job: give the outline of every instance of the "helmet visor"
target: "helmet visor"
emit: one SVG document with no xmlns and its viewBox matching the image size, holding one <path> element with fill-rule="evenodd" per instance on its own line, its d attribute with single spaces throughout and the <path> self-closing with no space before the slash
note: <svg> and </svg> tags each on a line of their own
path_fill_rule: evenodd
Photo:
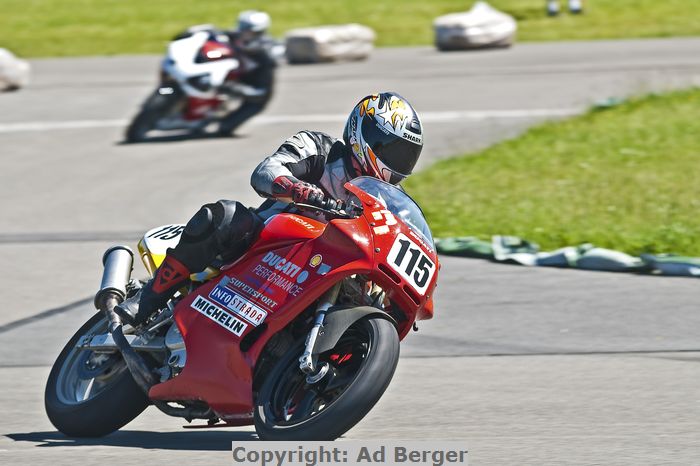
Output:
<svg viewBox="0 0 700 466">
<path fill-rule="evenodd" d="M 376 158 L 375 161 L 379 174 L 379 178 L 389 183 L 394 185 L 398 184 L 408 176 L 394 171 L 387 167 L 380 159 Z M 368 151 L 372 151 L 371 150 L 368 146 Z"/>
<path fill-rule="evenodd" d="M 416 164 L 422 148 L 422 145 L 411 142 L 391 132 L 386 133 L 380 129 L 377 123 L 370 118 L 364 118 L 362 122 L 362 136 L 367 144 L 371 147 L 377 158 L 383 162 L 386 167 L 400 175 L 407 176 L 411 174 L 412 170 Z"/>
<path fill-rule="evenodd" d="M 396 172 L 387 167 L 376 155 L 368 145 L 365 145 L 365 152 L 369 157 L 368 169 L 365 171 L 365 175 L 376 177 L 394 185 L 398 184 L 408 176 L 397 172 Z"/>
</svg>

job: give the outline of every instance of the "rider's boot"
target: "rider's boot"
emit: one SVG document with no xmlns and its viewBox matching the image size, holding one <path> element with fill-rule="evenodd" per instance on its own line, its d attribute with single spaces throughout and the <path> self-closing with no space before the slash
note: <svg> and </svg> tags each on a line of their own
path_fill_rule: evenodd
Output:
<svg viewBox="0 0 700 466">
<path fill-rule="evenodd" d="M 146 321 L 154 312 L 163 307 L 176 291 L 189 281 L 190 271 L 178 260 L 168 254 L 161 265 L 157 270 L 154 278 L 145 284 L 142 289 L 134 295 L 115 307 L 114 311 L 119 315 L 123 322 L 134 326 L 139 325 Z"/>
</svg>

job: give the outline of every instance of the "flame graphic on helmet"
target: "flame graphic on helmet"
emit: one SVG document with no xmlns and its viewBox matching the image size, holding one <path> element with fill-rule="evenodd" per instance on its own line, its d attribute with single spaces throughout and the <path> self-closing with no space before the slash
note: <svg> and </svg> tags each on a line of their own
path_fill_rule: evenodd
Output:
<svg viewBox="0 0 700 466">
<path fill-rule="evenodd" d="M 393 96 L 389 98 L 375 94 L 361 101 L 359 105 L 359 117 L 362 118 L 367 116 L 375 118 L 382 117 L 376 123 L 390 125 L 394 131 L 401 127 L 404 122 L 410 118 L 410 109 L 404 100 Z"/>
<path fill-rule="evenodd" d="M 393 111 L 390 120 L 393 127 L 396 131 L 397 126 L 404 121 L 407 117 L 407 107 L 404 101 L 400 99 L 392 99 L 389 105 L 389 109 Z"/>
<path fill-rule="evenodd" d="M 363 100 L 360 104 L 359 109 L 360 117 L 367 115 L 374 116 L 376 111 L 375 105 L 370 106 L 372 101 L 376 100 L 380 97 L 376 94 L 375 94 Z"/>
<path fill-rule="evenodd" d="M 369 168 L 374 172 L 373 175 L 378 178 L 382 177 L 381 176 L 381 171 L 377 161 L 377 157 L 369 146 L 367 144 L 366 149 L 369 160 Z"/>
</svg>

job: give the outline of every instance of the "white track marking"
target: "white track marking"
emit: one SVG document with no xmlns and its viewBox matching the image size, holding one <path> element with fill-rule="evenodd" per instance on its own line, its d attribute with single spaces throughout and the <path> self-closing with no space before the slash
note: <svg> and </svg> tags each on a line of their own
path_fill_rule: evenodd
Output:
<svg viewBox="0 0 700 466">
<path fill-rule="evenodd" d="M 57 121 L 10 123 L 0 123 L 0 133 L 23 132 L 43 131 L 50 130 L 81 129 L 115 127 L 119 127 L 129 124 L 128 120 L 78 120 L 76 121 Z"/>
<path fill-rule="evenodd" d="M 447 123 L 467 120 L 476 121 L 495 119 L 546 118 L 572 116 L 581 113 L 583 109 L 566 108 L 562 109 L 542 109 L 498 110 L 455 111 L 435 112 L 420 112 L 421 121 L 425 123 Z M 0 123 L 0 133 L 34 132 L 41 131 L 125 127 L 130 121 L 125 119 L 114 119 L 112 120 L 39 121 L 34 122 Z M 348 116 L 341 114 L 304 114 L 300 115 L 263 115 L 253 119 L 251 125 L 268 125 L 273 124 L 298 123 L 344 122 Z"/>
<path fill-rule="evenodd" d="M 504 110 L 451 111 L 439 112 L 419 112 L 422 123 L 449 122 L 465 120 L 471 120 L 476 121 L 490 119 L 502 119 L 548 117 L 563 117 L 576 115 L 582 113 L 585 109 L 566 108 L 562 109 L 538 109 Z M 343 122 L 347 119 L 347 115 L 335 114 L 308 114 L 306 115 L 263 115 L 253 120 L 252 124 L 304 123 L 309 122 L 322 122 L 326 121 L 337 122 Z"/>
</svg>

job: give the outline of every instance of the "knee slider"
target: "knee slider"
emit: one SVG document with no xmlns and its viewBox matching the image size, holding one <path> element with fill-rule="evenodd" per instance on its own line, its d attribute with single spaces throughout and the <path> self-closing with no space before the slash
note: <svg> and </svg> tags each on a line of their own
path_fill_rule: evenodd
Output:
<svg viewBox="0 0 700 466">
<path fill-rule="evenodd" d="M 205 205 L 189 220 L 184 229 L 183 234 L 189 239 L 193 241 L 197 241 L 212 233 L 215 227 L 214 222 L 214 213 L 210 207 L 210 205 Z"/>
<path fill-rule="evenodd" d="M 223 216 L 220 223 L 218 224 L 216 233 L 221 243 L 229 245 L 239 242 L 257 234 L 260 228 L 261 221 L 258 217 L 239 202 L 235 201 L 220 201 L 216 204 L 220 204 L 223 211 Z"/>
</svg>

